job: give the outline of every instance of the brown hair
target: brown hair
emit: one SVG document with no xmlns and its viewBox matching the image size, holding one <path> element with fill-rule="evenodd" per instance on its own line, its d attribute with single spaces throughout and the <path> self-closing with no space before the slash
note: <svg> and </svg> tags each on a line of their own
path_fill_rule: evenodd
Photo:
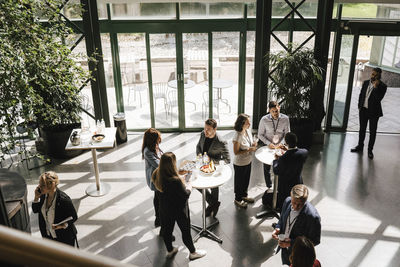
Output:
<svg viewBox="0 0 400 267">
<path fill-rule="evenodd" d="M 39 177 L 39 184 L 43 186 L 45 186 L 49 189 L 50 188 L 52 183 L 55 183 L 56 187 L 59 183 L 59 179 L 57 173 L 53 171 L 43 172 Z"/>
<path fill-rule="evenodd" d="M 210 118 L 206 120 L 205 123 L 205 124 L 210 126 L 215 129 L 217 126 L 217 121 L 215 119 L 211 118 Z"/>
<path fill-rule="evenodd" d="M 295 239 L 295 241 L 293 247 L 292 252 L 289 258 L 292 267 L 312 267 L 316 258 L 316 255 L 315 251 L 314 246 L 311 240 L 304 236 L 300 236 Z"/>
<path fill-rule="evenodd" d="M 234 129 L 238 132 L 242 132 L 243 128 L 244 125 L 247 120 L 249 120 L 250 116 L 246 114 L 242 113 L 243 114 L 239 114 L 235 122 Z"/>
<path fill-rule="evenodd" d="M 160 161 L 159 166 L 153 173 L 152 177 L 152 181 L 158 191 L 163 192 L 163 185 L 165 181 L 173 179 L 178 179 L 182 181 L 184 183 L 182 179 L 180 178 L 178 174 L 178 170 L 176 166 L 176 157 L 174 153 L 170 152 L 165 152 L 161 157 Z"/>
<path fill-rule="evenodd" d="M 156 145 L 158 145 L 161 138 L 161 133 L 157 130 L 154 128 L 150 128 L 146 130 L 143 137 L 142 150 L 142 159 L 144 159 L 144 150 L 146 147 L 151 151 L 157 155 L 156 150 Z"/>
</svg>

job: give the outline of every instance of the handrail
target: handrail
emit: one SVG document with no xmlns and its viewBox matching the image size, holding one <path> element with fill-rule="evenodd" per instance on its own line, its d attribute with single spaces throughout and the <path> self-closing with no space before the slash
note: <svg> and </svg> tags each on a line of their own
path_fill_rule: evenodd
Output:
<svg viewBox="0 0 400 267">
<path fill-rule="evenodd" d="M 69 246 L 55 241 L 35 238 L 28 234 L 17 230 L 0 225 L 0 258 L 2 263 L 18 264 L 26 266 L 83 266 L 87 267 L 94 266 L 133 266 L 135 265 L 125 264 L 113 259 L 81 250 L 73 248 Z"/>
</svg>

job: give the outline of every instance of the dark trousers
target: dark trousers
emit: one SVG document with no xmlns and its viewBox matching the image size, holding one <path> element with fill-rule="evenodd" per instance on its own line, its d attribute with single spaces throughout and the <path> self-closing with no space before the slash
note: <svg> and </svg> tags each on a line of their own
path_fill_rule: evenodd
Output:
<svg viewBox="0 0 400 267">
<path fill-rule="evenodd" d="M 291 254 L 292 248 L 290 247 L 286 248 L 281 248 L 281 254 L 282 264 L 285 265 L 285 264 L 289 266 L 290 266 L 291 263 L 290 262 L 289 258 Z"/>
<path fill-rule="evenodd" d="M 359 136 L 358 147 L 363 148 L 364 144 L 365 134 L 366 136 L 366 130 L 368 122 L 369 120 L 369 131 L 370 135 L 369 139 L 368 148 L 369 151 L 372 151 L 375 143 L 377 127 L 379 117 L 373 116 L 369 116 L 368 111 L 368 110 L 364 107 L 360 109 L 359 114 L 359 124 L 360 122 Z"/>
<path fill-rule="evenodd" d="M 219 196 L 219 188 L 218 187 L 214 188 L 210 189 L 212 190 L 206 189 L 206 202 L 207 202 L 209 206 L 214 206 L 217 202 L 218 204 Z M 202 193 L 202 190 L 200 189 L 197 190 L 201 193 Z"/>
<path fill-rule="evenodd" d="M 272 182 L 270 173 L 271 165 L 265 164 L 263 164 L 264 170 L 264 176 L 266 185 L 268 188 L 272 187 Z"/>
<path fill-rule="evenodd" d="M 251 171 L 251 162 L 250 164 L 243 166 L 238 166 L 234 164 L 234 184 L 235 200 L 240 201 L 241 201 L 243 197 L 247 197 L 247 192 L 249 184 L 250 177 Z"/>
<path fill-rule="evenodd" d="M 195 252 L 195 248 L 193 242 L 190 230 L 190 218 L 183 213 L 180 213 L 175 216 L 168 216 L 168 214 L 163 216 L 161 221 L 163 232 L 164 230 L 163 238 L 168 252 L 172 251 L 173 248 L 172 243 L 172 235 L 175 223 L 176 222 L 182 233 L 182 238 L 183 242 L 190 252 L 191 253 Z"/>
<path fill-rule="evenodd" d="M 159 222 L 160 220 L 160 216 L 159 212 L 160 213 L 159 209 L 160 203 L 160 192 L 157 190 L 155 190 L 154 193 L 153 203 L 155 212 L 156 221 Z"/>
</svg>

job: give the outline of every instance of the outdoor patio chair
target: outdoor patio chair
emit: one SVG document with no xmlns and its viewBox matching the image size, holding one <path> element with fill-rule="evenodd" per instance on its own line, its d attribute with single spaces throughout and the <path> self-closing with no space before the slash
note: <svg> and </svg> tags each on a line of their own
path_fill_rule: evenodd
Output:
<svg viewBox="0 0 400 267">
<path fill-rule="evenodd" d="M 154 104 L 155 114 L 157 110 L 156 106 L 157 102 L 158 99 L 163 99 L 164 103 L 164 108 L 166 112 L 166 119 L 167 117 L 167 95 L 168 87 L 167 83 L 162 82 L 160 83 L 154 83 L 153 86 L 153 94 Z"/>
<path fill-rule="evenodd" d="M 207 90 L 202 93 L 203 102 L 202 105 L 202 118 L 205 119 L 207 114 L 207 110 L 209 107 L 209 91 Z M 218 119 L 218 121 L 220 116 L 219 113 L 219 102 L 218 98 L 217 93 L 214 89 L 213 92 L 213 112 L 216 108 Z"/>
<path fill-rule="evenodd" d="M 177 90 L 175 89 L 170 89 L 172 90 L 168 90 L 168 95 L 167 110 L 167 114 L 169 114 L 171 119 L 171 126 L 172 124 L 172 109 L 176 107 L 177 109 L 178 107 L 178 99 Z"/>
</svg>

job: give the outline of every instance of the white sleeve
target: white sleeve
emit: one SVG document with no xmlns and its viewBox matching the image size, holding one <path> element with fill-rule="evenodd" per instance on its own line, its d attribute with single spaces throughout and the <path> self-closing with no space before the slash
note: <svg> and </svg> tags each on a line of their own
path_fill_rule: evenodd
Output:
<svg viewBox="0 0 400 267">
<path fill-rule="evenodd" d="M 258 131 L 258 135 L 259 139 L 265 144 L 268 145 L 269 143 L 265 135 L 266 133 L 266 128 L 265 123 L 263 119 L 261 119 L 259 125 Z"/>
</svg>

